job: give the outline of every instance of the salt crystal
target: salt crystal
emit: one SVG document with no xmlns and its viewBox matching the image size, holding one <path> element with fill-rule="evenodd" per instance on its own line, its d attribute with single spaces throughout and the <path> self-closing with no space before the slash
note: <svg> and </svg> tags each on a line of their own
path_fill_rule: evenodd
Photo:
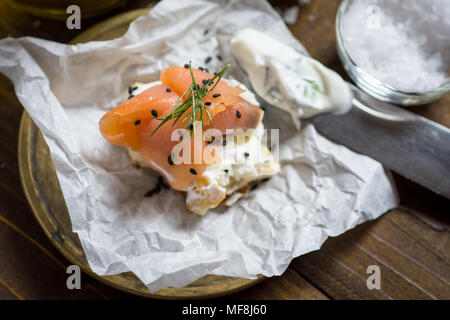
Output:
<svg viewBox="0 0 450 320">
<path fill-rule="evenodd" d="M 344 44 L 349 54 L 356 64 L 375 78 L 399 90 L 407 92 L 422 92 L 437 88 L 450 81 L 450 0 L 353 0 L 349 4 L 343 19 L 343 36 Z"/>
</svg>

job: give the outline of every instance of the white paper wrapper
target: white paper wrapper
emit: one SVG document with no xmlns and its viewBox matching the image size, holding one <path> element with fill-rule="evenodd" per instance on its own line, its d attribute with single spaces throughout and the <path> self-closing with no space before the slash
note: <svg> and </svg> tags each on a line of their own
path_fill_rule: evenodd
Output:
<svg viewBox="0 0 450 320">
<path fill-rule="evenodd" d="M 398 201 L 394 187 L 380 163 L 333 143 L 318 134 L 312 125 L 305 123 L 301 131 L 295 131 L 288 116 L 272 108 L 268 108 L 265 118 L 266 127 L 281 128 L 280 156 L 282 172 L 227 209 L 219 208 L 202 217 L 186 212 L 184 195 L 176 191 L 164 189 L 158 194 L 146 199 L 143 195 L 155 186 L 158 177 L 149 170 L 140 170 L 132 167 L 124 149 L 112 146 L 101 137 L 98 126 L 99 119 L 107 110 L 120 103 L 129 84 L 133 82 L 157 80 L 161 70 L 172 65 L 181 65 L 191 59 L 195 65 L 203 65 L 206 56 L 220 54 L 225 60 L 213 59 L 207 68 L 214 70 L 228 62 L 234 63 L 229 73 L 245 83 L 245 78 L 229 54 L 228 40 L 241 28 L 250 27 L 261 30 L 300 51 L 305 50 L 290 33 L 277 13 L 264 1 L 166 1 L 161 2 L 147 15 L 136 20 L 123 37 L 109 41 L 70 46 L 34 38 L 4 39 L 0 41 L 0 70 L 14 81 L 17 96 L 44 135 L 50 150 L 75 231 L 79 236 L 92 270 L 101 276 L 133 271 L 152 292 L 168 286 L 182 287 L 207 274 L 253 278 L 260 274 L 267 276 L 281 275 L 293 258 L 319 248 L 328 236 L 336 236 L 360 223 L 377 217 L 397 205 Z"/>
</svg>

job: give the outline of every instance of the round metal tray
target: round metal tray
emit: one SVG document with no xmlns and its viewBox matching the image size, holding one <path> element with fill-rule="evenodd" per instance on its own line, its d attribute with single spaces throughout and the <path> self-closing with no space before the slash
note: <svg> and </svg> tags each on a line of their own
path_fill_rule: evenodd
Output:
<svg viewBox="0 0 450 320">
<path fill-rule="evenodd" d="M 25 194 L 36 218 L 50 240 L 61 253 L 72 263 L 78 265 L 82 270 L 101 281 L 115 288 L 131 293 L 147 297 L 172 299 L 183 298 L 211 298 L 226 295 L 244 289 L 261 281 L 263 277 L 256 279 L 245 279 L 210 275 L 206 276 L 183 288 L 166 288 L 152 294 L 142 282 L 133 274 L 129 272 L 111 276 L 100 276 L 92 272 L 85 256 L 77 234 L 72 232 L 71 222 L 61 189 L 58 182 L 54 166 L 51 160 L 49 150 L 41 133 L 28 114 L 24 112 L 21 121 L 19 136 L 18 157 L 21 180 Z M 148 13 L 150 9 L 146 8 L 123 13 L 98 24 L 90 28 L 74 39 L 71 43 L 80 43 L 95 40 L 106 40 L 121 36 L 128 28 L 129 23 L 141 15 Z"/>
</svg>

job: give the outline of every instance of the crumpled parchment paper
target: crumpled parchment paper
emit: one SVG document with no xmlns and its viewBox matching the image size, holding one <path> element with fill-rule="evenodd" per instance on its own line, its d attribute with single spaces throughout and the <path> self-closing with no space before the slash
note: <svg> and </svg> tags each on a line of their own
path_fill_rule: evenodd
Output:
<svg viewBox="0 0 450 320">
<path fill-rule="evenodd" d="M 249 27 L 259 29 L 304 53 L 303 48 L 290 33 L 279 16 L 266 1 L 234 1 L 166 0 L 157 4 L 149 14 L 134 21 L 124 36 L 114 40 L 75 45 L 66 45 L 29 37 L 17 39 L 6 38 L 0 41 L 0 68 L 14 83 L 17 96 L 43 134 L 49 147 L 73 225 L 73 231 L 77 232 L 92 270 L 99 275 L 109 275 L 129 271 L 135 273 L 152 292 L 168 286 L 182 287 L 207 274 L 253 278 L 260 274 L 271 276 L 282 274 L 293 258 L 319 248 L 328 236 L 336 236 L 360 223 L 377 217 L 397 205 L 398 201 L 394 186 L 382 166 L 372 159 L 355 153 L 322 137 L 311 124 L 304 122 L 300 132 L 294 129 L 288 116 L 273 108 L 267 107 L 265 123 L 268 128 L 281 128 L 280 157 L 282 172 L 250 193 L 231 207 L 212 210 L 205 216 L 190 215 L 185 208 L 185 196 L 181 193 L 167 189 L 149 198 L 143 195 L 157 184 L 158 176 L 149 170 L 135 169 L 131 165 L 124 149 L 110 145 L 100 135 L 98 121 L 105 112 L 122 101 L 127 88 L 132 82 L 157 80 L 161 70 L 169 66 L 183 64 L 191 59 L 194 65 L 201 66 L 209 55 L 216 57 L 206 66 L 213 71 L 227 63 L 234 64 L 228 74 L 246 83 L 245 76 L 229 53 L 228 41 L 240 28 Z M 219 61 L 215 54 L 220 54 L 224 61 Z"/>
</svg>

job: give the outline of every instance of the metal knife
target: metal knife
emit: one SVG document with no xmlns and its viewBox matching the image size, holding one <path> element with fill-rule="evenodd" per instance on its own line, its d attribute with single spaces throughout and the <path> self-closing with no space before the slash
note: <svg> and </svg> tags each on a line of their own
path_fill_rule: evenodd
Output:
<svg viewBox="0 0 450 320">
<path fill-rule="evenodd" d="M 450 129 L 406 110 L 388 103 L 382 102 L 370 96 L 352 85 L 354 95 L 352 107 L 349 112 L 340 115 L 332 114 L 325 114 L 314 117 L 312 121 L 319 132 L 359 153 L 372 157 L 382 163 L 385 167 L 437 193 L 450 199 Z"/>
</svg>

